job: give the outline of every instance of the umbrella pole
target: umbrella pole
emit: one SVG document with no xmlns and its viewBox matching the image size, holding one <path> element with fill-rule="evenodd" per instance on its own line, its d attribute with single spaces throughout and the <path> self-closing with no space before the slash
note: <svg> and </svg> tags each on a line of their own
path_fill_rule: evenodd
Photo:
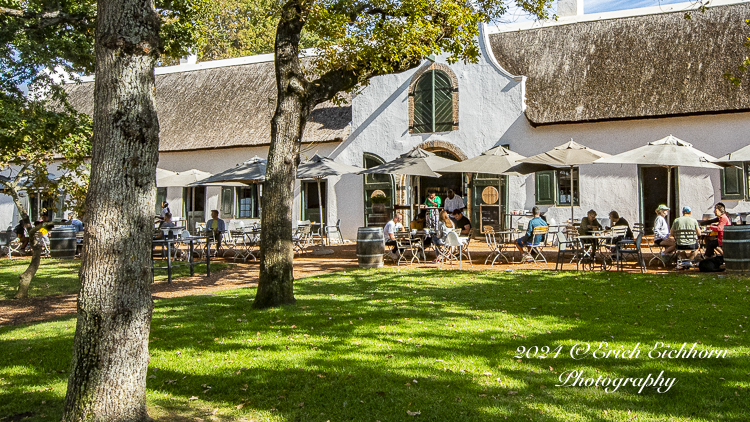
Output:
<svg viewBox="0 0 750 422">
<path fill-rule="evenodd" d="M 668 171 L 667 176 L 668 176 L 667 185 L 667 207 L 672 208 L 672 204 L 670 203 L 671 197 L 671 166 L 666 167 Z M 674 211 L 672 215 L 675 215 Z"/>
<path fill-rule="evenodd" d="M 570 197 L 571 203 L 571 225 L 575 222 L 574 215 L 574 189 L 573 172 L 573 168 L 574 168 L 571 164 L 570 168 L 571 186 L 571 199 Z"/>
<path fill-rule="evenodd" d="M 323 235 L 324 228 L 323 223 L 322 199 L 321 190 L 321 186 L 320 182 L 321 178 L 316 178 L 317 184 L 318 195 L 319 205 L 320 231 L 321 247 L 324 246 Z"/>
</svg>

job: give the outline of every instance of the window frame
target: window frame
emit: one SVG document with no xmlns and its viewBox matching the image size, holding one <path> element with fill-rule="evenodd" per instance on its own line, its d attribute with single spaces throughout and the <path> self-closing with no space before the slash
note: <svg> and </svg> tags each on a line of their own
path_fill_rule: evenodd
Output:
<svg viewBox="0 0 750 422">
<path fill-rule="evenodd" d="M 571 172 L 570 167 L 563 169 L 547 170 L 535 172 L 535 205 L 552 206 L 562 206 L 567 207 L 571 206 L 570 202 L 563 203 L 560 198 L 561 196 L 560 190 L 561 172 Z M 580 174 L 579 167 L 573 167 L 571 178 L 571 183 L 574 195 L 572 202 L 572 206 L 579 206 L 581 201 L 580 178 Z M 547 188 L 547 194 L 544 194 L 543 187 L 540 182 L 546 177 L 550 177 L 550 182 Z"/>
<path fill-rule="evenodd" d="M 410 133 L 418 134 L 425 133 L 438 133 L 449 132 L 457 129 L 458 124 L 455 120 L 454 106 L 455 102 L 454 94 L 457 90 L 448 72 L 441 69 L 430 69 L 419 76 L 409 94 L 412 102 L 412 113 L 409 129 Z M 420 121 L 424 113 L 420 112 L 422 103 L 429 100 L 430 108 L 429 116 L 425 116 L 425 122 Z M 431 84 L 431 88 L 425 88 L 424 85 L 429 85 L 427 78 Z"/>
<path fill-rule="evenodd" d="M 742 168 L 734 167 L 728 167 L 720 169 L 720 191 L 722 200 L 742 200 L 746 198 L 747 193 L 745 187 L 745 180 L 746 174 L 745 170 L 748 163 L 743 163 Z M 728 171 L 734 172 L 736 179 L 736 192 L 727 192 L 727 175 Z"/>
</svg>

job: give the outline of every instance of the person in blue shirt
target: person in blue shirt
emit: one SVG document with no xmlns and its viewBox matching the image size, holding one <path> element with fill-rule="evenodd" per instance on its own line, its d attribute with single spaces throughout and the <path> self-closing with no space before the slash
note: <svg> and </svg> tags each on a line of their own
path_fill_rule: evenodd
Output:
<svg viewBox="0 0 750 422">
<path fill-rule="evenodd" d="M 69 212 L 68 215 L 68 224 L 74 226 L 76 230 L 76 232 L 80 232 L 84 230 L 83 227 L 83 223 L 79 219 L 75 218 L 75 214 L 73 212 Z"/>
<path fill-rule="evenodd" d="M 524 247 L 528 246 L 531 242 L 532 237 L 534 228 L 542 226 L 547 226 L 547 222 L 541 217 L 540 209 L 536 206 L 532 208 L 533 218 L 530 220 L 526 234 L 520 238 L 516 241 L 516 245 L 518 249 L 521 253 L 524 253 Z M 543 235 L 537 235 L 533 243 L 537 244 L 542 242 Z"/>
</svg>

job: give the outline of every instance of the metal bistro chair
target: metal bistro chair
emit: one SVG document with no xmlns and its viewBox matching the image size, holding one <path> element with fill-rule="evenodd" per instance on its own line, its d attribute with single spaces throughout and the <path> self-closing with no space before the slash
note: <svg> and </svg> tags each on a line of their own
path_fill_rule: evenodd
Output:
<svg viewBox="0 0 750 422">
<path fill-rule="evenodd" d="M 469 247 L 471 243 L 474 234 L 475 228 L 470 228 L 467 237 L 459 236 L 459 239 L 463 244 L 462 248 L 459 249 L 459 252 L 470 264 L 473 268 L 473 264 L 471 256 Z"/>
<path fill-rule="evenodd" d="M 680 256 L 682 252 L 686 253 L 690 250 L 679 249 L 679 243 L 686 244 L 696 244 L 696 254 L 703 255 L 700 244 L 698 234 L 693 230 L 688 229 L 686 230 L 676 230 L 674 234 L 676 243 L 675 256 L 677 260 L 677 268 L 680 269 L 683 263 L 688 262 L 692 264 L 692 260 L 687 258 L 687 255 L 684 260 Z"/>
<path fill-rule="evenodd" d="M 304 253 L 306 249 L 312 242 L 311 228 L 310 224 L 298 224 L 297 228 L 293 235 L 293 247 L 295 251 L 300 253 Z"/>
<path fill-rule="evenodd" d="M 574 261 L 576 262 L 576 270 L 579 269 L 580 262 L 584 252 L 581 243 L 577 238 L 568 240 L 564 232 L 558 231 L 556 235 L 558 247 L 558 251 L 555 270 L 558 270 L 558 264 L 560 269 L 564 269 L 564 261 L 569 253 L 571 257 L 570 264 Z"/>
<path fill-rule="evenodd" d="M 438 259 L 441 268 L 443 263 L 446 259 L 449 261 L 458 260 L 462 254 L 462 250 L 465 244 L 459 239 L 458 235 L 454 230 L 448 233 L 446 240 L 444 244 L 440 250 L 440 255 Z M 456 248 L 458 251 L 458 256 L 455 252 Z"/>
<path fill-rule="evenodd" d="M 326 239 L 327 239 L 327 243 L 330 247 L 332 239 L 332 235 L 337 235 L 339 243 L 343 244 L 344 240 L 340 228 L 341 219 L 338 219 L 335 226 L 325 226 L 324 230 Z"/>
<path fill-rule="evenodd" d="M 634 241 L 627 239 L 618 242 L 616 248 L 616 257 L 617 267 L 619 271 L 623 271 L 623 266 L 624 258 L 629 255 L 635 257 L 637 263 L 640 267 L 642 273 L 646 271 L 646 265 L 642 253 L 642 243 L 644 234 L 641 230 Z"/>
<path fill-rule="evenodd" d="M 398 258 L 396 264 L 400 265 L 401 260 L 408 261 L 407 254 L 411 254 L 410 265 L 416 259 L 419 264 L 420 261 L 419 256 L 420 250 L 416 241 L 412 241 L 411 236 L 409 232 L 399 231 L 395 233 L 395 239 L 397 243 L 397 250 Z"/>
<path fill-rule="evenodd" d="M 504 253 L 505 243 L 502 242 L 498 243 L 496 238 L 495 231 L 492 227 L 485 226 L 485 239 L 488 246 L 490 250 L 490 253 L 487 257 L 484 263 L 486 265 L 491 258 L 492 260 L 490 265 L 494 265 L 495 261 L 502 257 L 506 261 L 506 265 L 510 263 L 508 256 Z"/>
<path fill-rule="evenodd" d="M 522 255 L 521 260 L 523 262 L 525 258 L 530 258 L 534 263 L 538 263 L 540 261 L 547 263 L 546 259 L 543 254 L 544 238 L 545 238 L 549 228 L 548 226 L 538 226 L 533 229 L 532 234 L 530 241 L 525 245 L 529 247 L 529 250 Z M 538 236 L 541 236 L 541 239 L 538 243 L 536 240 Z"/>
</svg>

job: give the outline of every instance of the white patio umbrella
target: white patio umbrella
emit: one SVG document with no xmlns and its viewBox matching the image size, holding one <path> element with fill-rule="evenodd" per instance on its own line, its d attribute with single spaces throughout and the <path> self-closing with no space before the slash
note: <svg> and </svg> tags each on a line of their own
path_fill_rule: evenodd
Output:
<svg viewBox="0 0 750 422">
<path fill-rule="evenodd" d="M 183 172 L 178 172 L 172 175 L 164 177 L 160 180 L 157 179 L 157 185 L 160 187 L 182 187 L 189 186 L 194 183 L 205 179 L 211 175 L 211 173 L 206 172 L 195 169 L 191 169 Z"/>
<path fill-rule="evenodd" d="M 484 152 L 480 155 L 458 163 L 454 163 L 444 168 L 438 170 L 439 173 L 482 173 L 500 175 L 507 175 L 520 176 L 532 173 L 538 171 L 552 169 L 553 167 L 546 164 L 530 164 L 519 162 L 527 157 L 500 146 L 498 146 Z"/>
<path fill-rule="evenodd" d="M 321 179 L 331 176 L 336 176 L 360 172 L 364 168 L 338 163 L 327 157 L 322 157 L 316 154 L 311 158 L 298 166 L 297 175 L 297 179 L 315 179 L 317 183 L 320 222 L 322 231 L 324 226 L 323 223 Z M 321 232 L 321 245 L 323 241 Z"/>
<path fill-rule="evenodd" d="M 723 156 L 715 160 L 715 163 L 720 164 L 733 164 L 750 161 L 750 144 L 736 151 Z"/>
<path fill-rule="evenodd" d="M 545 164 L 560 167 L 570 167 L 571 177 L 571 222 L 574 222 L 574 190 L 575 184 L 572 182 L 573 168 L 578 165 L 591 164 L 595 161 L 609 156 L 609 154 L 589 148 L 575 142 L 572 140 L 549 151 L 520 160 L 522 163 L 535 164 Z"/>
<path fill-rule="evenodd" d="M 359 172 L 359 174 L 382 174 L 405 175 L 410 176 L 410 187 L 412 185 L 411 176 L 441 177 L 437 171 L 448 166 L 456 163 L 456 161 L 448 159 L 438 156 L 431 152 L 426 151 L 418 147 L 417 146 L 393 160 L 377 166 Z M 418 197 L 418 202 L 422 199 Z"/>
<path fill-rule="evenodd" d="M 267 161 L 255 155 L 254 157 L 233 167 L 191 184 L 191 186 L 200 185 L 227 185 L 233 183 L 241 183 L 246 184 L 261 183 L 265 181 L 266 165 Z"/>
<path fill-rule="evenodd" d="M 644 146 L 615 155 L 597 160 L 595 164 L 633 164 L 663 166 L 667 168 L 667 205 L 671 197 L 671 169 L 677 167 L 692 167 L 714 169 L 718 169 L 722 167 L 711 162 L 718 159 L 694 148 L 691 144 L 670 135 L 664 138 L 651 142 Z"/>
<path fill-rule="evenodd" d="M 156 168 L 156 183 L 157 187 L 165 187 L 163 184 L 163 179 L 177 174 L 176 172 L 159 168 Z"/>
</svg>

